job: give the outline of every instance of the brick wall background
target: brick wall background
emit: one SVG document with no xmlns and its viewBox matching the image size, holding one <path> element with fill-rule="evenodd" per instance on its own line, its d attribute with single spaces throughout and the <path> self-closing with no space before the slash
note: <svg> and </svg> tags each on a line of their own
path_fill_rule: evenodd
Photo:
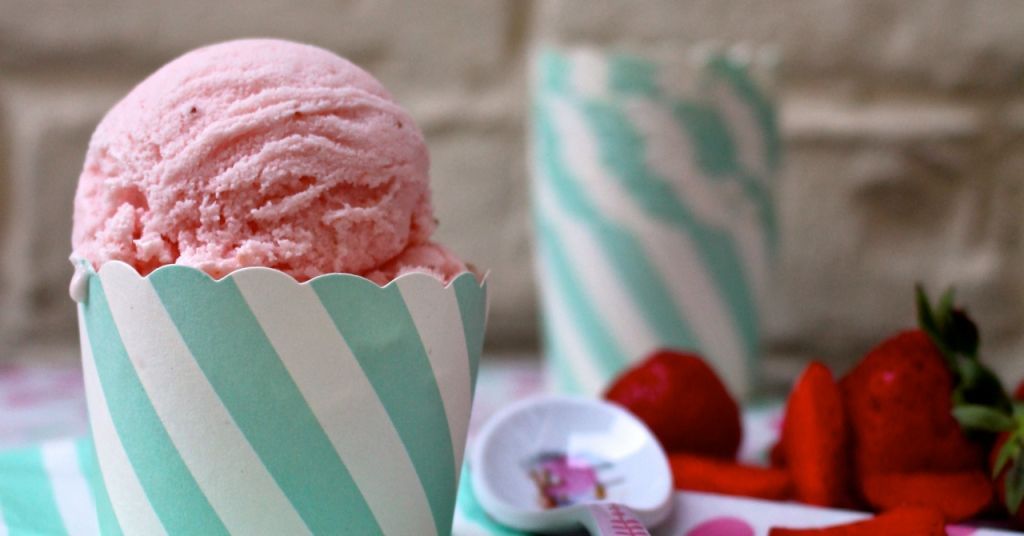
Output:
<svg viewBox="0 0 1024 536">
<path fill-rule="evenodd" d="M 843 365 L 865 350 L 888 330 L 911 322 L 911 282 L 919 279 L 936 289 L 952 282 L 983 326 L 986 353 L 1007 375 L 1024 376 L 1024 29 L 1024 4 L 1018 0 L 775 0 L 694 0 L 646 3 L 585 0 L 400 1 L 396 0 L 259 0 L 229 4 L 196 0 L 128 1 L 0 0 L 0 359 L 74 357 L 74 310 L 66 295 L 71 200 L 90 132 L 105 110 L 139 80 L 166 61 L 197 45 L 242 36 L 276 36 L 315 43 L 340 53 L 374 72 L 419 121 L 431 147 L 440 239 L 480 265 L 492 268 L 494 288 L 489 345 L 492 350 L 529 351 L 536 345 L 535 299 L 531 275 L 524 136 L 527 56 L 536 45 L 547 42 L 683 49 L 708 40 L 777 44 L 783 58 L 778 87 L 787 146 L 786 170 L 778 183 L 783 235 L 773 314 L 766 319 L 772 376 L 785 379 L 810 355 Z"/>
</svg>

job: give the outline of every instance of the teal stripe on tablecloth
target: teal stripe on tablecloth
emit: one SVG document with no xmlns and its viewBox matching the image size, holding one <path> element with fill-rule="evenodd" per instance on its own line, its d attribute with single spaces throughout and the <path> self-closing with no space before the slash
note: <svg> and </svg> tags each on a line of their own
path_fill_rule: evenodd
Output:
<svg viewBox="0 0 1024 536">
<path fill-rule="evenodd" d="M 0 504 L 10 536 L 41 534 L 58 536 L 67 534 L 67 530 L 63 523 L 56 501 L 53 488 L 43 462 L 41 450 L 36 447 L 6 452 L 0 458 Z"/>
<path fill-rule="evenodd" d="M 486 318 L 486 291 L 480 287 L 475 275 L 469 274 L 458 277 L 452 284 L 455 291 L 463 326 L 463 330 L 469 363 L 473 388 L 471 392 L 475 392 L 476 384 L 484 337 L 484 326 Z"/>
<path fill-rule="evenodd" d="M 215 282 L 200 271 L 168 267 L 151 274 L 150 279 L 163 304 L 200 368 L 237 425 L 276 482 L 313 533 L 380 534 L 381 530 L 357 486 L 275 351 L 231 277 Z"/>
<path fill-rule="evenodd" d="M 115 515 L 100 472 L 94 446 L 90 437 L 75 441 L 75 447 L 79 469 L 87 482 L 96 508 L 101 533 L 106 536 L 119 536 L 123 533 Z"/>
<path fill-rule="evenodd" d="M 112 317 L 99 277 L 93 275 L 90 279 L 89 297 L 83 307 L 87 327 L 99 378 L 113 422 L 135 473 L 164 528 L 171 534 L 228 534 L 226 529 L 180 457 L 143 388 L 121 339 L 118 329 Z"/>
<path fill-rule="evenodd" d="M 554 127 L 554 117 L 540 101 L 535 119 L 537 147 L 536 156 L 540 161 L 540 172 L 535 180 L 545 181 L 556 195 L 559 205 L 572 217 L 578 219 L 598 235 L 598 240 L 620 281 L 637 301 L 645 320 L 664 346 L 696 350 L 699 342 L 674 301 L 662 274 L 654 267 L 637 239 L 628 231 L 611 222 L 594 207 L 571 170 L 562 159 L 562 141 Z M 640 356 L 625 356 L 618 365 Z M 544 236 L 545 225 L 538 224 L 538 228 Z M 666 186 L 663 196 L 671 196 Z M 607 332 L 607 328 L 601 327 L 600 331 Z M 611 351 L 598 349 L 597 352 Z"/>
<path fill-rule="evenodd" d="M 429 359 L 397 285 L 381 288 L 366 280 L 353 277 L 316 278 L 311 284 L 341 334 L 349 346 L 385 408 L 411 459 L 428 498 L 438 534 L 450 534 L 456 487 L 455 455 L 442 399 Z"/>
<path fill-rule="evenodd" d="M 722 116 L 717 110 L 691 103 L 678 101 L 671 104 L 671 112 L 676 122 L 696 150 L 696 159 L 700 169 L 712 180 L 736 180 L 746 195 L 757 207 L 762 229 L 770 249 L 774 251 L 777 240 L 777 228 L 774 205 L 768 181 L 759 180 L 740 167 L 735 143 Z"/>
<path fill-rule="evenodd" d="M 738 256 L 734 240 L 726 231 L 710 227 L 697 220 L 687 207 L 673 194 L 664 178 L 656 176 L 647 168 L 644 159 L 647 152 L 642 138 L 620 108 L 599 102 L 588 102 L 580 107 L 600 144 L 602 163 L 649 213 L 673 224 L 682 231 L 688 233 L 696 244 L 702 259 L 737 325 L 746 351 L 747 368 L 753 374 L 757 370 L 758 330 L 755 303 L 746 270 Z"/>
<path fill-rule="evenodd" d="M 776 111 L 770 99 L 762 92 L 757 83 L 751 78 L 747 67 L 735 63 L 722 56 L 718 56 L 711 59 L 708 63 L 710 73 L 722 79 L 734 89 L 739 97 L 751 108 L 761 129 L 761 134 L 764 141 L 765 160 L 768 164 L 769 171 L 773 172 L 778 169 L 781 158 L 781 149 L 782 145 L 778 125 Z"/>
<path fill-rule="evenodd" d="M 657 79 L 658 71 L 654 63 L 648 60 L 627 54 L 615 54 L 607 58 L 609 73 L 608 78 L 609 90 L 615 94 L 623 96 L 630 96 L 651 97 L 660 93 Z"/>
</svg>

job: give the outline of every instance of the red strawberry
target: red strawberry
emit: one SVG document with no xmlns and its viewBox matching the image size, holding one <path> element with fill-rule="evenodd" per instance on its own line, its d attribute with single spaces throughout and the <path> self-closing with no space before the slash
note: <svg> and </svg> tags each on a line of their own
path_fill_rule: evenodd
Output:
<svg viewBox="0 0 1024 536">
<path fill-rule="evenodd" d="M 812 529 L 772 528 L 768 536 L 865 536 L 888 535 L 913 536 L 945 536 L 947 533 L 942 515 L 933 509 L 908 507 L 895 509 L 870 519 L 846 524 Z"/>
<path fill-rule="evenodd" d="M 742 435 L 739 408 L 722 383 L 709 366 L 697 355 L 662 349 L 624 373 L 612 384 L 605 396 L 609 400 L 622 405 L 647 424 L 667 452 L 685 452 L 734 460 Z"/>
<path fill-rule="evenodd" d="M 947 521 L 954 522 L 970 518 L 986 509 L 992 502 L 994 496 L 992 482 L 984 472 L 975 470 L 952 473 L 936 473 L 874 474 L 865 476 L 862 481 L 862 490 L 865 500 L 872 506 L 883 511 L 899 507 L 910 506 L 933 508 L 941 512 Z"/>
<path fill-rule="evenodd" d="M 852 431 L 856 467 L 861 474 L 923 472 L 941 472 L 974 470 L 984 467 L 984 448 L 968 440 L 952 415 L 952 394 L 954 379 L 943 356 L 927 334 L 919 329 L 903 332 L 885 341 L 870 352 L 840 383 Z"/>
<path fill-rule="evenodd" d="M 792 481 L 785 470 L 745 465 L 719 459 L 686 454 L 672 454 L 669 459 L 676 489 L 752 497 L 770 500 L 786 500 L 792 497 Z"/>
<path fill-rule="evenodd" d="M 1013 394 L 1013 398 L 1018 401 L 1024 401 L 1024 380 L 1022 380 L 1017 386 Z"/>
<path fill-rule="evenodd" d="M 788 469 L 794 481 L 795 497 L 799 501 L 815 505 L 840 507 L 853 505 L 851 486 L 848 428 L 840 390 L 828 368 L 819 362 L 812 362 L 799 378 L 789 398 L 780 441 Z"/>
</svg>

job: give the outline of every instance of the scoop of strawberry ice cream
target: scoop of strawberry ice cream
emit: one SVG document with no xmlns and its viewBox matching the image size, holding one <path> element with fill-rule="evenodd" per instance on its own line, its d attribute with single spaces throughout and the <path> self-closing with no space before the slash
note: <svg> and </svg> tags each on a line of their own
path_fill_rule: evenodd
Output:
<svg viewBox="0 0 1024 536">
<path fill-rule="evenodd" d="M 278 40 L 240 40 L 200 48 L 173 60 L 141 83 L 107 113 L 92 136 L 75 201 L 72 243 L 75 255 L 97 266 L 112 259 L 130 263 L 143 275 L 164 264 L 176 263 L 198 267 L 216 278 L 244 266 L 271 266 L 302 280 L 326 273 L 397 274 L 405 256 L 436 274 L 448 274 L 462 263 L 448 253 L 428 259 L 421 253 L 435 227 L 429 191 L 428 155 L 421 132 L 412 119 L 373 77 L 355 65 L 321 48 Z"/>
</svg>

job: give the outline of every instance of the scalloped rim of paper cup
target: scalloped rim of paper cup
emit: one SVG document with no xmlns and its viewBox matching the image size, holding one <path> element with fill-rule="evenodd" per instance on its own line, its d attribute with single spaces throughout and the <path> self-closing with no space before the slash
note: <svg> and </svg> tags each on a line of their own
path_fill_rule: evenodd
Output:
<svg viewBox="0 0 1024 536">
<path fill-rule="evenodd" d="M 450 289 L 457 281 L 467 277 L 473 277 L 480 289 L 486 288 L 491 271 L 488 270 L 481 275 L 469 270 L 465 270 L 457 274 L 446 283 L 431 272 L 423 270 L 412 270 L 397 276 L 382 286 L 371 279 L 355 274 L 338 272 L 322 274 L 304 281 L 299 281 L 289 274 L 280 270 L 259 266 L 244 267 L 234 270 L 219 278 L 215 278 L 199 268 L 181 264 L 169 264 L 163 265 L 142 276 L 134 266 L 119 260 L 105 261 L 97 271 L 92 262 L 72 256 L 70 260 L 75 269 L 70 285 L 69 293 L 74 301 L 81 302 L 85 297 L 76 286 L 83 284 L 82 275 L 94 275 L 101 276 L 108 265 L 121 265 L 128 268 L 142 279 L 150 279 L 153 275 L 163 271 L 185 269 L 201 273 L 215 284 L 228 279 L 232 279 L 240 273 L 253 271 L 274 272 L 293 281 L 297 286 L 309 285 L 318 280 L 327 278 L 342 277 L 363 280 L 381 289 L 386 289 L 406 279 L 419 278 L 427 278 L 438 283 L 444 291 Z"/>
</svg>

